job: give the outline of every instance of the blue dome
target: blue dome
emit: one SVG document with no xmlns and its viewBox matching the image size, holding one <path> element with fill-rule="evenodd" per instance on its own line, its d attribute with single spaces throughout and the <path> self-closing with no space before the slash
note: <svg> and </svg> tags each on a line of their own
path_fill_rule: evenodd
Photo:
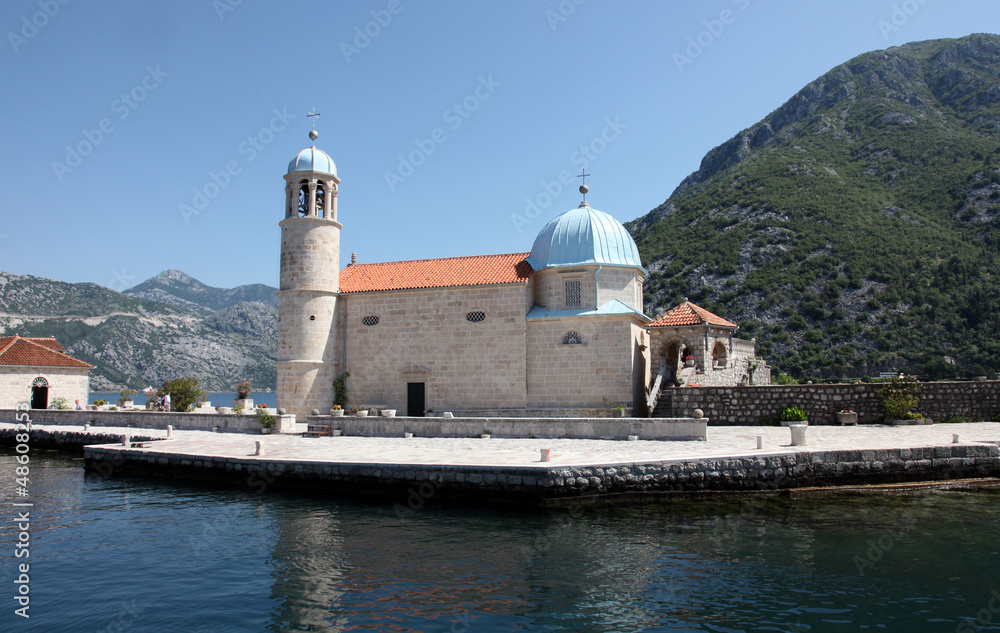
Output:
<svg viewBox="0 0 1000 633">
<path fill-rule="evenodd" d="M 587 206 L 581 206 L 556 217 L 543 228 L 535 239 L 528 262 L 535 271 L 548 267 L 562 267 L 585 264 L 594 264 L 643 268 L 635 242 L 624 227 L 613 216 Z"/>
<path fill-rule="evenodd" d="M 299 152 L 291 161 L 288 168 L 288 173 L 297 172 L 306 172 L 310 171 L 337 175 L 336 166 L 333 160 L 324 152 L 314 147 L 310 147 Z"/>
</svg>

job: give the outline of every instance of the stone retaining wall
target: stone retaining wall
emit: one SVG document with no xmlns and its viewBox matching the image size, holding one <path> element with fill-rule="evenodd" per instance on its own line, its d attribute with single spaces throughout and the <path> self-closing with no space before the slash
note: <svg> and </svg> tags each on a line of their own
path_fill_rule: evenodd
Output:
<svg viewBox="0 0 1000 633">
<path fill-rule="evenodd" d="M 994 477 L 1000 474 L 1000 446 L 982 444 L 902 449 L 796 452 L 702 460 L 674 461 L 583 467 L 534 466 L 528 467 L 504 467 L 287 462 L 254 457 L 233 458 L 156 453 L 155 448 L 89 447 L 85 450 L 85 467 L 105 476 L 148 476 L 190 480 L 205 480 L 261 489 L 316 489 L 349 494 L 377 494 L 397 496 L 396 513 L 418 509 L 429 499 L 468 499 L 530 504 L 651 494 L 695 493 L 709 491 L 763 491 L 807 487 L 907 482 Z"/>
<path fill-rule="evenodd" d="M 671 390 L 672 402 L 671 417 L 689 416 L 696 407 L 702 409 L 713 425 L 758 425 L 764 417 L 777 418 L 787 406 L 798 406 L 806 411 L 810 424 L 836 424 L 835 413 L 843 409 L 851 409 L 859 413 L 859 423 L 876 423 L 882 421 L 883 411 L 877 392 L 881 385 L 876 383 L 862 384 L 787 385 L 732 387 L 685 387 Z M 921 383 L 918 395 L 920 403 L 916 411 L 940 423 L 953 416 L 960 416 L 970 420 L 994 421 L 1000 417 L 1000 381 L 975 381 L 971 382 L 941 382 Z"/>
<path fill-rule="evenodd" d="M 398 437 L 408 431 L 419 437 L 472 437 L 487 433 L 499 438 L 526 438 L 625 439 L 633 435 L 644 440 L 707 440 L 707 419 L 635 418 L 499 418 L 489 417 L 467 418 L 318 416 L 309 416 L 309 424 L 329 425 L 331 429 L 340 429 L 345 436 Z"/>
<path fill-rule="evenodd" d="M 82 426 L 88 423 L 98 427 L 128 427 L 165 430 L 168 424 L 179 430 L 212 430 L 216 427 L 222 432 L 259 432 L 261 427 L 255 415 L 224 415 L 216 413 L 187 413 L 159 412 L 140 410 L 97 411 L 87 410 L 65 410 L 43 409 L 20 411 L 9 409 L 0 409 L 0 421 L 15 422 L 18 415 L 29 414 L 32 424 Z M 292 433 L 296 431 L 294 414 L 281 416 L 272 414 L 277 420 L 272 432 L 285 432 Z"/>
<path fill-rule="evenodd" d="M 54 450 L 66 452 L 82 452 L 84 446 L 102 444 L 112 444 L 121 442 L 120 434 L 98 433 L 82 431 L 51 431 L 32 428 L 28 444 L 32 450 Z M 0 446 L 11 447 L 17 446 L 16 435 L 24 432 L 11 429 L 0 429 Z M 163 439 L 165 435 L 154 436 L 138 434 L 129 434 L 130 442 L 146 442 Z"/>
</svg>

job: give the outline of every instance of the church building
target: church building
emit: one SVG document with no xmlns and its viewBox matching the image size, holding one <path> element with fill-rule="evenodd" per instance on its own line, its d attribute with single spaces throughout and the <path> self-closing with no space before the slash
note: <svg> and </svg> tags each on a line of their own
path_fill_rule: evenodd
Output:
<svg viewBox="0 0 1000 633">
<path fill-rule="evenodd" d="M 294 156 L 285 175 L 286 202 L 281 226 L 277 405 L 302 419 L 315 411 L 326 414 L 335 399 L 334 381 L 346 373 L 348 405 L 397 410 L 397 415 L 423 416 L 451 412 L 456 416 L 606 417 L 623 408 L 632 415 L 644 417 L 655 377 L 665 388 L 694 382 L 737 384 L 745 375 L 753 343 L 732 338 L 737 326 L 689 303 L 694 318 L 652 319 L 643 313 L 643 282 L 646 275 L 635 242 L 618 220 L 584 202 L 551 220 L 538 234 L 529 252 L 366 264 L 355 261 L 339 271 L 341 225 L 336 202 L 340 183 L 333 159 L 313 145 Z"/>
</svg>

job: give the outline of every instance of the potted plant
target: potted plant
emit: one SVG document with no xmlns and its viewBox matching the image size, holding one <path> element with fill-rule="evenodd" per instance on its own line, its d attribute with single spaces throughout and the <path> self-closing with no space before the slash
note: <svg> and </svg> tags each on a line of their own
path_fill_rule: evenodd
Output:
<svg viewBox="0 0 1000 633">
<path fill-rule="evenodd" d="M 344 410 L 340 404 L 335 404 L 330 410 L 330 415 L 339 417 L 344 415 Z"/>
<path fill-rule="evenodd" d="M 251 385 L 250 381 L 243 381 L 235 386 L 237 397 L 233 402 L 233 408 L 253 409 L 254 405 L 253 400 L 249 398 L 251 391 Z"/>
<path fill-rule="evenodd" d="M 151 387 L 148 387 L 143 390 L 143 395 L 147 398 L 146 407 L 147 410 L 157 410 L 160 404 L 163 390 Z"/>
<path fill-rule="evenodd" d="M 262 406 L 257 408 L 256 411 L 257 420 L 261 425 L 261 434 L 270 434 L 272 428 L 276 422 L 276 418 L 268 413 L 266 407 Z"/>
<path fill-rule="evenodd" d="M 798 406 L 788 406 L 780 413 L 781 426 L 789 426 L 795 424 L 804 423 L 808 424 L 808 420 L 806 412 Z"/>
<path fill-rule="evenodd" d="M 684 363 L 685 367 L 694 367 L 694 360 L 695 360 L 693 355 L 690 354 L 684 357 Z"/>
<path fill-rule="evenodd" d="M 361 417 L 366 417 L 368 414 L 368 409 L 365 405 L 361 404 L 351 406 L 351 413 L 356 416 Z"/>
<path fill-rule="evenodd" d="M 835 414 L 839 424 L 844 425 L 856 425 L 858 422 L 858 413 L 850 409 L 844 409 Z"/>
<path fill-rule="evenodd" d="M 133 408 L 133 396 L 137 394 L 137 391 L 126 387 L 120 391 L 120 398 L 117 404 L 123 408 Z"/>
</svg>

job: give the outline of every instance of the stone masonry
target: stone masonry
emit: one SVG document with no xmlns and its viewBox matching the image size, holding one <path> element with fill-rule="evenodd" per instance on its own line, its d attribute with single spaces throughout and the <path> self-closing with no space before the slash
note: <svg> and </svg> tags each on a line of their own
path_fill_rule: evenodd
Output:
<svg viewBox="0 0 1000 633">
<path fill-rule="evenodd" d="M 671 392 L 672 400 L 671 418 L 687 415 L 696 408 L 702 409 L 713 425 L 758 425 L 763 418 L 778 418 L 782 410 L 789 406 L 798 406 L 806 411 L 810 424 L 835 424 L 835 413 L 848 408 L 858 413 L 860 423 L 879 423 L 883 418 L 881 402 L 877 394 L 880 385 L 875 383 L 851 384 L 746 386 L 742 387 L 695 387 L 675 389 Z M 957 415 L 970 420 L 994 421 L 1000 416 L 1000 381 L 976 381 L 972 382 L 944 382 L 922 383 L 917 395 L 920 402 L 916 411 L 938 422 Z"/>
</svg>

